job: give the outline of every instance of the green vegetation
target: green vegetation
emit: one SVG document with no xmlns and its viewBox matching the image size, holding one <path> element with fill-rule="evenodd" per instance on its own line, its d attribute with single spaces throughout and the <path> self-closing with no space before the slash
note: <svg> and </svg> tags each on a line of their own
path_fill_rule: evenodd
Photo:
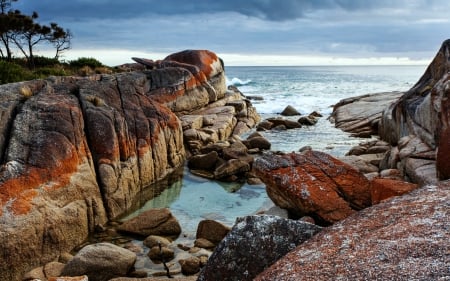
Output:
<svg viewBox="0 0 450 281">
<path fill-rule="evenodd" d="M 37 12 L 33 12 L 32 15 L 24 15 L 21 11 L 12 9 L 13 3 L 19 0 L 0 0 L 0 84 L 16 82 L 27 80 L 47 78 L 49 76 L 65 76 L 74 75 L 85 76 L 104 73 L 113 73 L 115 70 L 104 65 L 94 58 L 88 58 L 84 57 L 68 62 L 61 62 L 59 59 L 63 52 L 70 49 L 73 36 L 69 29 L 64 29 L 53 22 L 48 25 L 44 25 L 37 22 L 38 16 Z M 36 56 L 33 51 L 36 45 L 43 45 L 50 46 L 56 50 L 55 56 L 51 58 L 40 56 Z"/>
<path fill-rule="evenodd" d="M 35 67 L 31 70 L 27 64 L 27 60 L 24 58 L 19 58 L 9 61 L 0 58 L 0 84 L 3 84 L 36 79 L 44 79 L 50 76 L 69 76 L 73 75 L 80 76 L 87 76 L 97 74 L 110 74 L 118 70 L 107 66 L 106 66 L 94 58 L 80 58 L 67 63 L 58 61 L 57 59 L 38 56 L 34 59 Z"/>
</svg>

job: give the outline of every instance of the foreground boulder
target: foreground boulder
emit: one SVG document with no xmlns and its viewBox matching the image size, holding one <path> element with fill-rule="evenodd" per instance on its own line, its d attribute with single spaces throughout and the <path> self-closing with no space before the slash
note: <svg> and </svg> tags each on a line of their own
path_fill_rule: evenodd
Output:
<svg viewBox="0 0 450 281">
<path fill-rule="evenodd" d="M 286 219 L 274 216 L 248 216 L 237 220 L 230 232 L 218 246 L 209 259 L 207 264 L 202 270 L 198 279 L 200 281 L 215 280 L 232 281 L 240 281 L 253 280 L 254 277 L 270 265 L 290 251 L 297 245 L 302 243 L 321 230 L 321 227 L 308 223 Z"/>
<path fill-rule="evenodd" d="M 90 281 L 106 281 L 115 277 L 126 276 L 136 260 L 136 254 L 128 250 L 109 243 L 99 243 L 95 244 L 89 245 L 81 249 L 74 257 L 64 268 L 62 274 L 64 276 L 74 276 L 87 275 Z"/>
<path fill-rule="evenodd" d="M 276 280 L 280 281 L 291 280 L 446 280 L 450 274 L 449 268 L 450 258 L 448 254 L 450 250 L 450 233 L 448 228 L 450 224 L 450 182 L 446 181 L 436 185 L 423 187 L 403 196 L 393 198 L 361 211 L 342 221 L 324 230 L 288 254 L 254 280 Z"/>
<path fill-rule="evenodd" d="M 293 153 L 281 155 L 267 154 L 256 160 L 253 169 L 266 185 L 267 193 L 274 203 L 300 217 L 307 215 L 312 217 L 320 223 L 327 224 L 336 222 L 371 204 L 370 193 L 370 184 L 366 177 L 349 165 L 322 152 L 308 150 L 303 153 Z"/>
</svg>

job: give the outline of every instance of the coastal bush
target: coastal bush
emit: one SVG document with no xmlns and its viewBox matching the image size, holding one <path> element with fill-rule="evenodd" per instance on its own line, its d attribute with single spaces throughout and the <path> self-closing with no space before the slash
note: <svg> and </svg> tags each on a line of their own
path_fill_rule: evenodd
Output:
<svg viewBox="0 0 450 281">
<path fill-rule="evenodd" d="M 91 68 L 94 69 L 98 67 L 102 67 L 104 66 L 101 62 L 94 58 L 81 57 L 76 60 L 73 60 L 69 63 L 71 67 L 80 68 L 82 68 L 86 66 Z"/>
<path fill-rule="evenodd" d="M 0 84 L 3 84 L 17 82 L 32 79 L 32 75 L 31 72 L 17 64 L 5 61 L 0 60 Z"/>
</svg>

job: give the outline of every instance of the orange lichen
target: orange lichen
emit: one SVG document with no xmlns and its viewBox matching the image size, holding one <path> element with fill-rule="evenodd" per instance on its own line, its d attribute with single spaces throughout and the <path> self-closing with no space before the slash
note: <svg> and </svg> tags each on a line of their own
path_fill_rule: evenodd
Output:
<svg viewBox="0 0 450 281">
<path fill-rule="evenodd" d="M 33 167 L 27 167 L 24 173 L 18 177 L 9 179 L 4 182 L 3 183 L 0 190 L 0 205 L 2 206 L 1 210 L 8 202 L 12 202 L 10 206 L 8 206 L 8 211 L 18 215 L 26 214 L 31 210 L 33 198 L 39 194 L 38 190 L 44 185 L 50 181 L 52 181 L 52 189 L 57 189 L 65 186 L 70 182 L 70 177 L 77 169 L 80 159 L 75 150 L 72 150 L 72 154 L 68 157 L 57 162 L 52 166 L 45 169 Z"/>
</svg>

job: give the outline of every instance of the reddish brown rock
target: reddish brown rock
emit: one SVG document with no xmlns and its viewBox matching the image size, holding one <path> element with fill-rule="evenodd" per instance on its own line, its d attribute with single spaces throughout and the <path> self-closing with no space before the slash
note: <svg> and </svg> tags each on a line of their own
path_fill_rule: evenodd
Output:
<svg viewBox="0 0 450 281">
<path fill-rule="evenodd" d="M 207 240 L 215 244 L 217 244 L 227 235 L 231 228 L 227 226 L 213 220 L 202 220 L 198 225 L 196 236 L 197 240 L 202 238 Z"/>
<path fill-rule="evenodd" d="M 377 204 L 383 200 L 391 197 L 396 196 L 402 195 L 411 191 L 417 188 L 419 185 L 411 183 L 392 179 L 385 179 L 377 178 L 371 181 L 372 186 L 371 193 L 372 204 Z"/>
<path fill-rule="evenodd" d="M 300 216 L 309 215 L 323 223 L 333 223 L 343 219 L 357 211 L 370 205 L 370 183 L 362 174 L 350 166 L 324 153 L 316 151 L 307 151 L 302 154 L 298 153 L 293 153 L 282 155 L 267 154 L 255 161 L 254 168 L 256 173 L 266 185 L 267 191 L 271 199 L 279 206 L 287 209 Z"/>
<path fill-rule="evenodd" d="M 151 235 L 168 236 L 178 236 L 181 232 L 181 227 L 175 217 L 171 214 L 170 210 L 166 208 L 160 209 L 151 209 L 142 213 L 137 216 L 126 221 L 123 224 L 119 226 L 118 230 L 122 232 L 129 233 L 146 237 Z"/>
<path fill-rule="evenodd" d="M 446 280 L 450 274 L 449 268 L 450 236 L 448 229 L 450 222 L 450 184 L 446 182 L 435 186 L 428 186 L 417 189 L 408 194 L 392 198 L 361 211 L 346 219 L 329 227 L 316 235 L 279 260 L 271 267 L 254 279 L 255 281 L 319 280 Z"/>
</svg>

